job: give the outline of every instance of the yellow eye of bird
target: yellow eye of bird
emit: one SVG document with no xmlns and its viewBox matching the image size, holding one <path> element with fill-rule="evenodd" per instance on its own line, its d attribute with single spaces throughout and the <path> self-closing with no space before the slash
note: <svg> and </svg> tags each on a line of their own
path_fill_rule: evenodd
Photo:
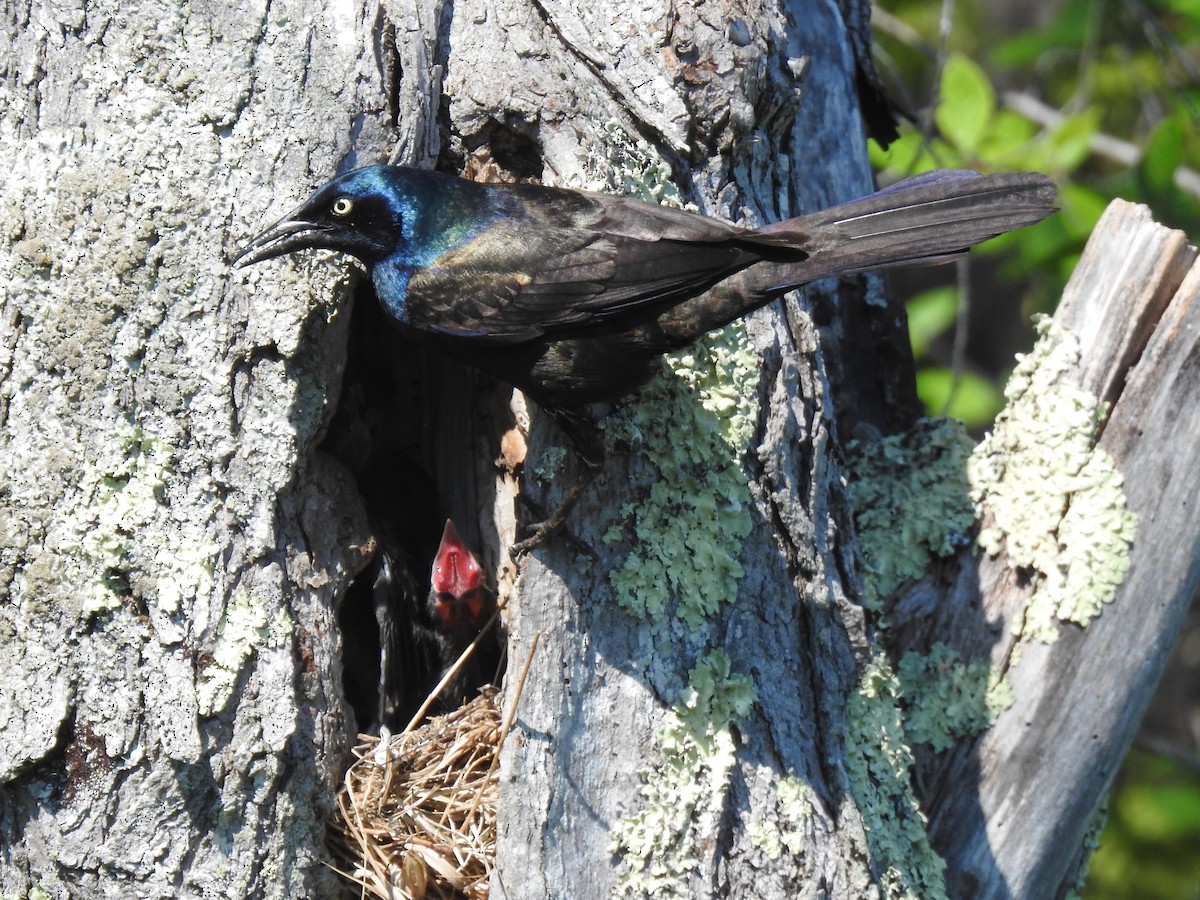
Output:
<svg viewBox="0 0 1200 900">
<path fill-rule="evenodd" d="M 332 209 L 333 214 L 340 217 L 344 217 L 350 214 L 353 207 L 353 203 L 349 197 L 339 197 L 333 202 Z"/>
</svg>

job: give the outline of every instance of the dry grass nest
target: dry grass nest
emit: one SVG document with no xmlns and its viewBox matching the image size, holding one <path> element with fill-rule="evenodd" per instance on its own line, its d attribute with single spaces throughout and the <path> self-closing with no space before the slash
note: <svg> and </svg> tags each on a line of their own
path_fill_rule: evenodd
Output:
<svg viewBox="0 0 1200 900">
<path fill-rule="evenodd" d="M 419 728 L 385 739 L 363 735 L 339 796 L 335 834 L 340 840 L 342 872 L 361 886 L 363 895 L 389 900 L 435 898 L 486 898 L 494 856 L 499 779 L 497 756 L 503 737 L 500 691 L 487 687 L 474 699 L 450 714 L 433 718 Z"/>
</svg>

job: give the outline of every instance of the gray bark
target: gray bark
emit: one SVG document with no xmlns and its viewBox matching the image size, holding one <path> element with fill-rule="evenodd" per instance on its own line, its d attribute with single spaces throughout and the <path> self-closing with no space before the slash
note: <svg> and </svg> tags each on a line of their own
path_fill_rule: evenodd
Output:
<svg viewBox="0 0 1200 900">
<path fill-rule="evenodd" d="M 372 534 L 358 485 L 322 442 L 338 399 L 358 275 L 341 259 L 301 257 L 231 274 L 223 260 L 240 242 L 339 170 L 386 160 L 579 186 L 599 180 L 675 187 L 706 212 L 759 223 L 868 192 L 869 177 L 855 95 L 854 41 L 835 5 L 800 1 L 738 8 L 709 3 L 649 9 L 551 3 L 273 4 L 246 9 L 117 4 L 7 8 L 0 60 L 0 154 L 8 163 L 0 196 L 0 623 L 0 892 L 22 896 L 330 896 L 339 889 L 322 842 L 353 728 L 342 692 L 335 607 L 367 557 Z M 510 655 L 516 664 L 542 634 L 505 752 L 495 896 L 939 896 L 944 880 L 916 811 L 896 696 L 863 597 L 861 553 L 840 463 L 845 437 L 901 431 L 914 410 L 902 317 L 882 300 L 875 280 L 851 279 L 768 308 L 708 346 L 616 414 L 613 456 L 569 526 L 599 557 L 589 561 L 555 540 L 517 570 L 502 560 L 513 531 L 512 483 L 491 465 L 507 417 L 461 368 L 417 361 L 440 416 L 411 439 L 464 534 L 482 545 L 509 600 Z M 1010 867 L 1025 856 L 986 845 L 988 817 L 948 818 L 987 860 L 983 877 L 1026 897 L 1062 880 L 1056 871 L 1015 889 Z M 541 480 L 528 474 L 560 437 L 535 415 L 526 488 L 549 505 L 575 469 Z M 1108 775 L 1086 784 L 1068 834 L 1097 800 Z M 1119 757 L 1120 732 L 1104 742 Z"/>
<path fill-rule="evenodd" d="M 1078 341 L 1076 357 L 1056 377 L 1053 391 L 1079 392 L 1100 402 L 1097 445 L 1123 479 L 1123 494 L 1138 523 L 1128 568 L 1109 607 L 1085 627 L 1065 623 L 1053 644 L 1021 636 L 1039 580 L 1020 567 L 1009 551 L 964 564 L 954 590 L 931 603 L 926 582 L 899 605 L 914 604 L 898 618 L 925 638 L 907 638 L 909 647 L 936 637 L 985 656 L 1011 680 L 1015 701 L 986 733 L 927 761 L 920 774 L 932 840 L 949 865 L 948 885 L 959 894 L 980 897 L 1065 896 L 1073 886 L 1101 820 L 1096 811 L 1124 757 L 1199 586 L 1200 530 L 1192 508 L 1200 467 L 1195 438 L 1200 420 L 1193 403 L 1196 318 L 1200 313 L 1200 265 L 1184 234 L 1153 223 L 1147 209 L 1116 200 L 1101 219 L 1067 288 L 1054 320 L 1066 340 Z M 1094 473 L 1078 472 L 1077 494 L 1067 494 L 1064 513 L 1084 505 Z M 1091 509 L 1096 538 L 1073 554 L 1102 544 L 1106 509 Z"/>
<path fill-rule="evenodd" d="M 346 475 L 312 452 L 337 390 L 345 337 L 344 318 L 324 319 L 346 292 L 342 269 L 307 262 L 233 279 L 224 257 L 270 209 L 299 195 L 360 147 L 392 135 L 364 9 L 345 21 L 304 3 L 245 7 L 102 3 L 6 6 L 0 60 L 0 146 L 3 154 L 0 359 L 0 580 L 3 650 L 0 654 L 0 892 L 19 897 L 39 889 L 54 897 L 329 896 L 338 883 L 323 860 L 323 831 L 348 745 L 332 616 L 334 596 L 360 560 L 367 533 L 359 508 L 333 501 L 350 490 Z"/>
</svg>

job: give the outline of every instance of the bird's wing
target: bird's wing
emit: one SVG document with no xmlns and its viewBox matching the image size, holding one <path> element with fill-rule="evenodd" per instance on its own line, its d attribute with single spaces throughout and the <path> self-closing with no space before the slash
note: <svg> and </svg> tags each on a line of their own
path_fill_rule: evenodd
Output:
<svg viewBox="0 0 1200 900">
<path fill-rule="evenodd" d="M 703 291 L 722 278 L 762 258 L 764 248 L 755 246 L 754 234 L 718 220 L 625 198 L 525 187 L 505 189 L 513 212 L 500 216 L 470 241 L 448 252 L 412 276 L 408 284 L 407 307 L 410 325 L 448 335 L 498 342 L 517 342 L 588 326 L 648 308 L 665 306 Z"/>
</svg>

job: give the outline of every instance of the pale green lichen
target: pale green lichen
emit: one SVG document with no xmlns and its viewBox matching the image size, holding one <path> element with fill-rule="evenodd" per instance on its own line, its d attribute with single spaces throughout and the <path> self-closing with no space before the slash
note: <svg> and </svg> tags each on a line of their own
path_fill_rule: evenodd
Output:
<svg viewBox="0 0 1200 900">
<path fill-rule="evenodd" d="M 567 455 L 567 449 L 558 445 L 543 449 L 539 457 L 538 464 L 534 469 L 537 478 L 544 483 L 551 481 L 562 471 Z"/>
<path fill-rule="evenodd" d="M 1085 625 L 1113 598 L 1130 565 L 1130 549 L 1136 530 L 1136 516 L 1126 508 L 1121 477 L 1109 455 L 1094 445 L 1104 408 L 1093 395 L 1063 382 L 1063 376 L 1077 367 L 1080 351 L 1077 336 L 1044 317 L 1036 323 L 1040 337 L 1033 351 L 1021 359 L 1005 390 L 1008 401 L 993 430 L 972 455 L 969 470 L 974 500 L 990 511 L 995 524 L 980 533 L 979 544 L 992 555 L 1004 548 L 1011 566 L 1037 572 L 1037 583 L 1020 627 L 1025 636 L 1049 643 L 1057 639 L 1059 620 Z"/>
<path fill-rule="evenodd" d="M 84 487 L 78 507 L 73 517 L 80 542 L 65 548 L 81 557 L 86 573 L 83 594 L 83 612 L 90 615 L 119 605 L 122 596 L 129 593 L 127 574 L 131 564 L 129 558 L 137 531 L 153 524 L 164 501 L 164 493 L 172 460 L 171 448 L 164 442 L 147 435 L 139 428 L 122 423 L 109 440 L 99 445 L 110 454 L 108 458 L 92 465 L 83 482 Z"/>
<path fill-rule="evenodd" d="M 184 600 L 205 594 L 213 588 L 214 559 L 219 548 L 213 541 L 202 541 L 191 545 L 180 543 L 167 547 L 161 547 L 156 556 L 156 596 L 158 607 L 163 613 L 174 614 L 182 610 Z"/>
<path fill-rule="evenodd" d="M 246 662 L 255 650 L 261 648 L 279 648 L 288 639 L 291 629 L 290 619 L 279 609 L 273 617 L 268 615 L 265 604 L 253 594 L 239 590 L 226 608 L 218 625 L 217 636 L 212 648 L 211 660 L 201 668 L 198 681 L 198 709 L 201 715 L 208 716 L 220 712 L 231 697 L 238 678 Z"/>
<path fill-rule="evenodd" d="M 217 544 L 205 536 L 182 533 L 188 524 L 171 521 L 166 494 L 175 460 L 173 451 L 166 442 L 131 424 L 121 423 L 107 440 L 96 443 L 103 457 L 89 465 L 73 512 L 65 519 L 76 537 L 62 548 L 77 567 L 82 585 L 82 614 L 91 616 L 113 608 L 140 589 L 150 593 L 141 599 L 156 603 L 157 610 L 169 616 L 180 612 L 184 601 L 212 589 Z"/>
<path fill-rule="evenodd" d="M 749 488 L 738 458 L 750 439 L 757 411 L 754 388 L 759 362 L 739 323 L 706 337 L 697 345 L 666 360 L 670 374 L 656 377 L 631 403 L 603 423 L 609 443 L 635 448 L 655 469 L 652 483 L 634 482 L 633 489 L 640 499 L 623 507 L 618 519 L 604 535 L 607 542 L 629 534 L 636 548 L 609 575 L 618 603 L 631 614 L 661 624 L 671 612 L 689 629 L 695 629 L 723 603 L 734 600 L 743 571 L 737 556 L 751 528 Z"/>
<path fill-rule="evenodd" d="M 846 450 L 847 478 L 853 505 L 855 524 L 863 549 L 866 598 L 870 606 L 895 593 L 906 582 L 923 576 L 934 557 L 947 557 L 966 542 L 976 516 L 967 479 L 967 466 L 973 444 L 960 421 L 923 419 L 904 433 L 873 442 L 851 441 Z"/>
<path fill-rule="evenodd" d="M 653 770 L 642 772 L 645 782 L 639 793 L 643 803 L 641 810 L 619 821 L 613 829 L 613 851 L 623 858 L 625 869 L 619 878 L 614 895 L 624 897 L 687 898 L 687 876 L 698 865 L 693 848 L 701 841 L 712 836 L 719 823 L 730 774 L 737 757 L 731 726 L 749 714 L 757 698 L 751 678 L 731 673 L 729 657 L 721 650 L 713 650 L 700 659 L 689 674 L 689 683 L 665 719 L 655 741 L 662 756 Z"/>
<path fill-rule="evenodd" d="M 670 165 L 644 140 L 632 138 L 618 121 L 611 120 L 600 126 L 598 138 L 588 149 L 585 175 L 568 179 L 568 185 L 579 189 L 618 194 L 678 208 L 693 208 L 685 204 L 673 177 Z"/>
<path fill-rule="evenodd" d="M 945 864 L 928 843 L 925 819 L 918 806 L 910 776 L 914 760 L 906 741 L 899 703 L 900 683 L 882 654 L 865 667 L 858 689 L 848 698 L 843 739 L 851 790 L 862 818 L 871 855 L 883 872 L 882 883 L 885 897 L 918 900 L 939 900 L 946 897 L 944 878 Z"/>
<path fill-rule="evenodd" d="M 813 809 L 809 796 L 809 789 L 805 782 L 794 776 L 787 776 L 776 785 L 779 812 L 773 822 L 767 823 L 752 823 L 747 830 L 752 845 L 763 850 L 769 859 L 777 860 L 786 852 L 792 856 L 798 856 L 803 852 L 806 842 L 805 828 L 811 818 Z"/>
<path fill-rule="evenodd" d="M 609 543 L 625 537 L 634 548 L 609 576 L 619 605 L 647 622 L 652 642 L 670 644 L 682 631 L 705 640 L 701 627 L 723 604 L 735 601 L 743 571 L 737 556 L 751 529 L 751 498 L 740 460 L 752 437 L 757 415 L 758 356 L 750 346 L 742 323 L 736 323 L 665 359 L 664 370 L 602 425 L 609 450 L 634 451 L 639 457 L 629 491 L 637 499 L 623 506 L 603 537 Z M 748 714 L 756 698 L 751 678 L 730 673 L 730 660 L 722 650 L 703 651 L 688 677 L 688 684 L 656 738 L 661 759 L 643 773 L 640 808 L 614 828 L 614 851 L 623 856 L 626 867 L 616 890 L 619 896 L 687 897 L 687 875 L 697 867 L 695 846 L 716 833 L 736 755 L 731 730 L 734 721 Z M 604 128 L 590 167 L 605 174 L 580 187 L 609 190 L 678 207 L 682 205 L 668 165 L 646 144 L 630 139 L 618 125 Z"/>
<path fill-rule="evenodd" d="M 760 364 L 740 322 L 706 336 L 694 346 L 667 358 L 662 372 L 619 412 L 602 422 L 608 447 L 638 451 L 655 471 L 631 485 L 637 500 L 624 506 L 603 537 L 607 543 L 627 536 L 636 548 L 611 572 L 610 579 L 622 608 L 661 627 L 670 616 L 694 631 L 725 602 L 734 600 L 743 571 L 737 556 L 751 528 L 749 488 L 738 459 L 750 442 L 757 416 L 756 388 Z M 679 207 L 683 205 L 669 166 L 646 143 L 630 138 L 616 122 L 607 124 L 587 163 L 595 183 L 580 184 Z"/>
<path fill-rule="evenodd" d="M 900 687 L 900 696 L 905 709 L 904 724 L 908 744 L 928 744 L 936 751 L 945 750 L 960 738 L 982 732 L 992 725 L 1000 713 L 1014 702 L 1011 683 L 1001 678 L 985 659 L 965 664 L 958 652 L 940 642 L 935 643 L 928 654 L 909 652 L 900 659 L 897 671 Z"/>
</svg>

